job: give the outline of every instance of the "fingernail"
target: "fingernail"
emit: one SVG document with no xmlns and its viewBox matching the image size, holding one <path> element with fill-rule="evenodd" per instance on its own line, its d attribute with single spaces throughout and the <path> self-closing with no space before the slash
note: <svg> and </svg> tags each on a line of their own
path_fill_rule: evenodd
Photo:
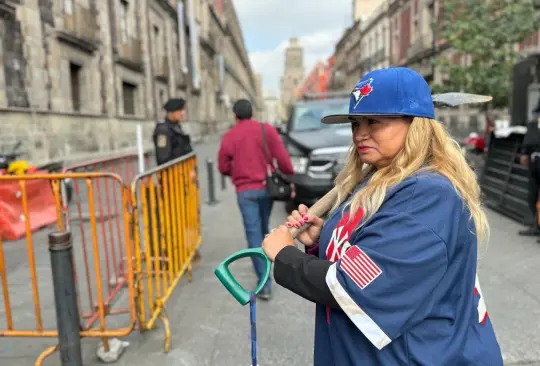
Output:
<svg viewBox="0 0 540 366">
<path fill-rule="evenodd" d="M 291 226 L 292 228 L 292 224 L 291 223 L 287 223 L 286 226 L 290 228 Z"/>
<path fill-rule="evenodd" d="M 310 221 L 309 220 L 309 218 L 306 214 L 304 217 L 303 215 L 303 220 L 306 222 Z"/>
</svg>

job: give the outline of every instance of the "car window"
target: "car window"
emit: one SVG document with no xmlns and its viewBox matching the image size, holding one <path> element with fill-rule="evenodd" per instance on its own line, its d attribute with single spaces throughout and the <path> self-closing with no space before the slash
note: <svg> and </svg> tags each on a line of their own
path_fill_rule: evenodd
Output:
<svg viewBox="0 0 540 366">
<path fill-rule="evenodd" d="M 291 124 L 290 126 L 292 131 L 301 131 L 337 127 L 344 127 L 341 125 L 328 125 L 321 123 L 321 119 L 326 116 L 334 114 L 347 114 L 349 109 L 349 100 L 341 100 L 335 102 L 329 103 L 298 105 L 294 106 Z"/>
</svg>

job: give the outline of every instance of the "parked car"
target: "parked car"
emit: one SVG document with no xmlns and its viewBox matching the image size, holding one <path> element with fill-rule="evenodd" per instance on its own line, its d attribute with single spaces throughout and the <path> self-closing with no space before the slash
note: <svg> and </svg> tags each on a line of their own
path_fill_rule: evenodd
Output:
<svg viewBox="0 0 540 366">
<path fill-rule="evenodd" d="M 296 175 L 290 178 L 296 188 L 296 198 L 286 204 L 286 209 L 289 213 L 301 203 L 311 205 L 331 189 L 335 178 L 343 165 L 345 157 L 350 148 L 352 139 L 352 132 L 350 124 L 327 125 L 320 123 L 323 117 L 332 114 L 348 113 L 349 101 L 349 93 L 335 97 L 299 101 L 292 106 L 290 117 L 287 123 L 279 128 L 282 138 L 291 158 Z"/>
</svg>

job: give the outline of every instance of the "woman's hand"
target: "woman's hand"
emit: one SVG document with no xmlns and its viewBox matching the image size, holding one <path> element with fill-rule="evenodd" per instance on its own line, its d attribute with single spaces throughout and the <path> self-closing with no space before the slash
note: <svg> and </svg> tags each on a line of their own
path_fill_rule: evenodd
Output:
<svg viewBox="0 0 540 366">
<path fill-rule="evenodd" d="M 280 251 L 287 246 L 295 246 L 294 240 L 289 230 L 286 226 L 282 225 L 280 227 L 274 230 L 266 236 L 262 243 L 262 247 L 266 254 L 269 259 L 273 262 L 275 258 Z"/>
<path fill-rule="evenodd" d="M 308 207 L 302 204 L 301 204 L 298 209 L 292 212 L 288 219 L 287 224 L 286 222 L 287 227 L 294 227 L 299 228 L 306 223 L 311 223 L 311 225 L 303 232 L 297 236 L 297 240 L 299 240 L 304 246 L 308 247 L 318 242 L 324 221 L 320 218 L 312 215 L 308 217 L 307 213 Z"/>
</svg>

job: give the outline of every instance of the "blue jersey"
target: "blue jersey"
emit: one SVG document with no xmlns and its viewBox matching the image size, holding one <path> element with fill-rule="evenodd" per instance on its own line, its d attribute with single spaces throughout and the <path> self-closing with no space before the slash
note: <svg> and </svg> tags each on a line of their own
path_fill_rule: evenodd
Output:
<svg viewBox="0 0 540 366">
<path fill-rule="evenodd" d="M 321 234 L 319 246 L 319 257 L 334 262 L 327 273 L 326 282 L 341 309 L 341 311 L 317 304 L 314 361 L 315 366 L 360 366 L 413 365 L 438 366 L 503 366 L 501 351 L 489 318 L 477 275 L 477 242 L 474 225 L 467 208 L 447 178 L 435 173 L 421 173 L 405 180 L 389 190 L 384 202 L 376 214 L 361 228 L 364 213 L 361 209 L 354 218 L 349 218 L 348 210 L 337 209 L 326 221 Z"/>
</svg>

